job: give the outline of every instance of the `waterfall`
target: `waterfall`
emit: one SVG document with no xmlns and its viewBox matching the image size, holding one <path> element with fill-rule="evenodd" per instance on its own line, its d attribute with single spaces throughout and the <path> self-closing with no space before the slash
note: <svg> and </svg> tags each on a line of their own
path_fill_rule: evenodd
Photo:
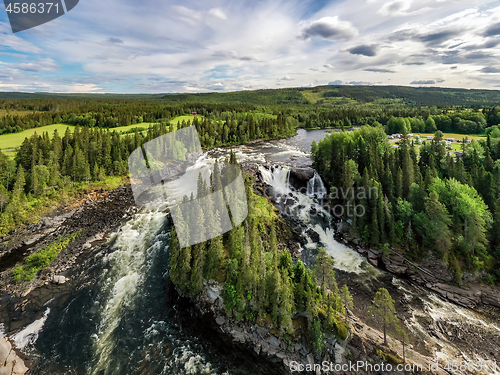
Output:
<svg viewBox="0 0 500 375">
<path fill-rule="evenodd" d="M 135 298 L 151 265 L 148 261 L 148 253 L 157 251 L 161 245 L 161 239 L 155 235 L 164 227 L 166 213 L 150 212 L 149 213 L 139 214 L 132 220 L 125 224 L 120 231 L 112 236 L 115 240 L 114 246 L 115 251 L 105 257 L 104 261 L 110 264 L 108 276 L 104 278 L 101 321 L 94 345 L 95 349 L 94 354 L 97 362 L 90 373 L 94 375 L 115 373 L 110 364 L 115 342 L 114 334 L 120 323 L 124 312 L 134 308 Z"/>
<path fill-rule="evenodd" d="M 327 191 L 321 178 L 319 174 L 315 171 L 313 177 L 308 181 L 307 188 L 307 195 L 311 197 L 315 196 L 319 199 L 323 199 L 327 196 Z"/>
<path fill-rule="evenodd" d="M 284 195 L 290 192 L 289 177 L 289 173 L 290 171 L 288 167 L 277 166 L 269 170 L 261 166 L 260 165 L 259 169 L 262 176 L 262 180 L 267 184 L 273 187 L 274 191 L 277 193 Z"/>
<path fill-rule="evenodd" d="M 274 191 L 283 195 L 287 194 L 287 202 L 293 201 L 294 203 L 285 207 L 284 214 L 289 215 L 300 220 L 304 227 L 303 232 L 303 236 L 309 240 L 305 247 L 312 249 L 321 246 L 325 248 L 327 252 L 335 261 L 335 267 L 342 270 L 355 273 L 361 273 L 365 271 L 361 266 L 364 260 L 359 254 L 346 246 L 337 242 L 334 238 L 334 232 L 330 227 L 331 215 L 320 205 L 312 198 L 324 198 L 326 195 L 326 189 L 320 176 L 315 172 L 314 176 L 308 183 L 307 193 L 305 194 L 290 187 L 289 180 L 289 168 L 279 166 L 269 169 L 260 166 L 259 170 L 261 174 L 263 182 L 273 187 Z M 313 242 L 307 233 L 311 230 L 316 233 L 319 238 L 319 243 Z"/>
<path fill-rule="evenodd" d="M 335 267 L 342 270 L 357 273 L 361 273 L 361 265 L 364 260 L 359 254 L 334 239 L 334 231 L 330 228 L 323 229 L 318 223 L 313 228 L 314 231 L 319 234 L 320 240 L 327 253 L 335 260 Z"/>
</svg>

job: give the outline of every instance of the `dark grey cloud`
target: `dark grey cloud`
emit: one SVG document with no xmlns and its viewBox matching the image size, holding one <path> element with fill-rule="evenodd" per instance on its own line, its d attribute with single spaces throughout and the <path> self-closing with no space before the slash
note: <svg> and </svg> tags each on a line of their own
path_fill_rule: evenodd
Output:
<svg viewBox="0 0 500 375">
<path fill-rule="evenodd" d="M 421 41 L 430 45 L 437 45 L 455 37 L 461 33 L 454 30 L 442 30 L 444 31 L 435 32 L 420 36 L 419 38 Z"/>
<path fill-rule="evenodd" d="M 500 35 L 500 22 L 488 26 L 486 30 L 483 33 L 484 36 L 488 37 L 493 36 Z"/>
<path fill-rule="evenodd" d="M 406 62 L 408 63 L 403 63 L 403 65 L 423 65 L 426 63 L 422 62 Z"/>
<path fill-rule="evenodd" d="M 416 85 L 427 85 L 436 84 L 436 81 L 434 80 L 415 80 L 417 81 L 413 81 L 409 84 Z"/>
<path fill-rule="evenodd" d="M 341 39 L 345 40 L 349 40 L 357 35 L 357 29 L 353 27 L 351 23 L 346 21 L 342 21 L 337 18 L 339 17 L 324 17 L 320 19 L 313 22 L 307 27 L 303 28 L 301 38 L 306 39 L 316 36 L 331 40 L 337 40 Z"/>
<path fill-rule="evenodd" d="M 486 54 L 482 52 L 473 52 L 465 55 L 464 56 L 465 59 L 473 59 L 475 60 L 480 59 L 484 59 L 492 57 L 491 55 Z"/>
<path fill-rule="evenodd" d="M 441 62 L 444 64 L 457 64 L 462 62 L 464 60 L 459 56 L 459 51 L 456 50 L 447 52 L 440 56 Z"/>
<path fill-rule="evenodd" d="M 459 47 L 459 46 L 464 44 L 466 42 L 461 42 L 459 43 L 448 47 L 448 49 L 453 49 Z"/>
<path fill-rule="evenodd" d="M 479 44 L 473 44 L 467 45 L 462 48 L 465 50 L 476 50 L 493 48 L 500 44 L 500 39 L 494 38 L 490 38 L 486 40 L 484 41 L 486 42 Z"/>
<path fill-rule="evenodd" d="M 347 50 L 352 54 L 361 55 L 371 57 L 376 55 L 378 50 L 378 46 L 376 45 L 358 45 L 360 46 L 353 47 Z"/>
<path fill-rule="evenodd" d="M 108 43 L 117 44 L 122 44 L 124 43 L 123 40 L 119 39 L 120 38 L 110 37 L 112 38 L 108 38 L 107 41 Z"/>
<path fill-rule="evenodd" d="M 342 85 L 343 83 L 343 81 L 341 80 L 334 80 L 336 81 L 332 81 L 327 84 L 329 85 Z"/>
<path fill-rule="evenodd" d="M 395 71 L 387 69 L 375 68 L 366 68 L 368 69 L 363 69 L 366 71 L 380 73 L 395 73 Z"/>
<path fill-rule="evenodd" d="M 238 56 L 238 54 L 234 51 L 223 51 L 219 50 L 212 53 L 211 56 L 217 59 L 234 59 L 244 61 L 256 61 L 257 59 L 251 56 Z"/>
<path fill-rule="evenodd" d="M 425 44 L 430 47 L 437 46 L 442 44 L 449 40 L 453 39 L 464 33 L 464 30 L 459 30 L 454 28 L 452 29 L 446 29 L 438 31 L 434 31 L 426 33 L 420 33 L 417 29 L 399 31 L 390 36 L 389 40 L 393 40 L 404 41 L 408 40 L 419 41 Z"/>
<path fill-rule="evenodd" d="M 495 67 L 490 66 L 488 67 L 483 67 L 480 71 L 484 73 L 500 73 L 500 69 Z"/>
<path fill-rule="evenodd" d="M 387 5 L 386 10 L 390 13 L 394 13 L 402 9 L 405 5 L 405 3 L 403 2 L 396 2 L 398 1 L 394 2 L 388 6 Z"/>
<path fill-rule="evenodd" d="M 453 66 L 451 67 L 449 68 L 451 69 L 457 69 L 457 66 Z"/>
</svg>

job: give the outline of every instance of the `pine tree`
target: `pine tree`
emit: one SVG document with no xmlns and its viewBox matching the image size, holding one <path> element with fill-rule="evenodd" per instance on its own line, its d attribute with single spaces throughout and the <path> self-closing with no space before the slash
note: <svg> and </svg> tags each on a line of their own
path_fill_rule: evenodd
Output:
<svg viewBox="0 0 500 375">
<path fill-rule="evenodd" d="M 24 188 L 26 183 L 24 169 L 21 165 L 19 165 L 17 170 L 16 179 L 14 185 L 14 192 L 17 197 L 20 197 L 24 192 Z"/>
<path fill-rule="evenodd" d="M 338 287 L 335 278 L 335 272 L 333 269 L 334 265 L 334 261 L 326 252 L 324 248 L 320 247 L 318 254 L 316 257 L 316 263 L 314 267 L 314 271 L 317 279 L 319 283 L 323 294 L 323 298 L 326 298 L 328 288 L 338 297 Z"/>
<path fill-rule="evenodd" d="M 373 302 L 372 306 L 369 307 L 369 311 L 375 319 L 383 325 L 384 341 L 384 345 L 387 345 L 387 330 L 391 327 L 395 327 L 397 323 L 397 318 L 395 309 L 394 304 L 395 302 L 392 298 L 387 289 L 381 287 L 376 293 Z"/>
<path fill-rule="evenodd" d="M 294 330 L 292 322 L 293 310 L 295 305 L 294 300 L 293 290 L 291 280 L 287 270 L 285 270 L 282 275 L 282 281 L 280 297 L 280 326 L 282 332 L 285 333 L 292 334 Z"/>
<path fill-rule="evenodd" d="M 0 211 L 3 212 L 4 208 L 8 202 L 9 201 L 9 197 L 7 189 L 2 185 L 4 184 L 0 184 Z"/>
<path fill-rule="evenodd" d="M 347 323 L 347 321 L 348 311 L 353 309 L 354 308 L 354 304 L 348 288 L 346 284 L 344 284 L 340 291 L 340 296 L 344 309 L 343 311 L 345 312 L 344 318 Z M 349 323 L 349 328 L 350 326 L 350 321 Z"/>
</svg>

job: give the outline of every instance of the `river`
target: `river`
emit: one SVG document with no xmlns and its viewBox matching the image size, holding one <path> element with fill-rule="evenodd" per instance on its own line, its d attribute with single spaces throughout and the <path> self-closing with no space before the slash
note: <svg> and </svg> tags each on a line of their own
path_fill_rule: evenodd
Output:
<svg viewBox="0 0 500 375">
<path fill-rule="evenodd" d="M 46 304 L 43 317 L 11 335 L 17 347 L 30 356 L 37 359 L 33 374 L 117 375 L 162 374 L 261 374 L 240 356 L 215 344 L 208 333 L 192 331 L 188 320 L 181 315 L 177 300 L 168 291 L 168 224 L 165 213 L 157 211 L 140 211 L 110 237 L 100 256 L 86 260 L 86 264 L 72 278 L 75 286 L 71 296 L 63 301 L 50 301 Z M 332 220 L 328 213 L 323 210 L 315 198 L 325 193 L 321 179 L 316 175 L 311 179 L 307 191 L 299 192 L 292 189 L 288 182 L 290 165 L 310 165 L 309 150 L 313 140 L 319 141 L 326 135 L 324 130 L 309 131 L 299 130 L 298 135 L 289 139 L 255 143 L 234 148 L 239 162 L 250 161 L 259 163 L 262 177 L 279 194 L 293 198 L 294 203 L 290 205 L 278 205 L 283 213 L 293 215 L 301 222 L 306 243 L 301 250 L 305 261 L 310 263 L 318 246 L 324 246 L 335 261 L 339 279 L 349 285 L 354 295 L 372 294 L 381 286 L 388 288 L 398 302 L 402 299 L 410 302 L 403 306 L 406 326 L 414 338 L 414 347 L 422 349 L 441 361 L 457 359 L 475 361 L 487 358 L 487 348 L 500 345 L 500 324 L 484 311 L 472 311 L 444 301 L 435 294 L 372 267 L 356 252 L 335 240 Z M 196 163 L 200 168 L 228 154 L 228 149 L 213 149 Z M 430 334 L 428 326 L 438 322 L 451 334 Z M 466 338 L 458 340 L 455 335 L 460 331 L 464 336 L 474 331 L 479 337 L 475 343 Z M 310 215 L 312 206 L 322 215 Z M 320 239 L 316 243 L 311 237 L 312 232 Z"/>
</svg>

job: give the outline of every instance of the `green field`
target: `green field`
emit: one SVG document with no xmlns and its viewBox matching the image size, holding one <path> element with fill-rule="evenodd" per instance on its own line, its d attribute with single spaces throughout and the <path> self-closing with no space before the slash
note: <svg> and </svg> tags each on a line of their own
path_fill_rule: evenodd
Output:
<svg viewBox="0 0 500 375">
<path fill-rule="evenodd" d="M 13 150 L 20 147 L 26 137 L 31 137 L 36 132 L 39 136 L 44 132 L 48 132 L 51 137 L 56 128 L 61 137 L 63 136 L 66 129 L 68 126 L 71 131 L 74 127 L 70 125 L 60 124 L 55 124 L 42 127 L 30 129 L 19 133 L 0 135 L 0 150 Z M 153 123 L 140 123 L 121 127 L 111 128 L 110 131 L 125 132 L 133 128 L 142 127 L 146 129 Z M 169 121 L 175 125 L 176 125 L 178 121 L 184 121 L 193 120 L 196 116 L 190 115 L 183 116 L 179 116 Z M 201 118 L 203 116 L 198 116 L 196 117 Z"/>
<path fill-rule="evenodd" d="M 26 137 L 32 136 L 36 132 L 39 136 L 44 132 L 48 132 L 51 137 L 55 129 L 57 130 L 61 138 L 68 127 L 72 130 L 73 126 L 61 124 L 55 124 L 42 127 L 30 129 L 24 131 L 19 133 L 14 133 L 10 134 L 0 135 L 0 150 L 12 150 L 20 147 Z"/>
<path fill-rule="evenodd" d="M 122 133 L 122 132 L 126 132 L 132 129 L 140 127 L 145 129 L 146 131 L 149 127 L 149 126 L 153 124 L 154 123 L 144 122 L 143 123 L 139 123 L 131 125 L 118 127 L 108 129 L 112 132 L 115 131 Z"/>
<path fill-rule="evenodd" d="M 144 123 L 140 123 L 131 125 L 112 128 L 111 127 L 110 131 L 117 131 L 123 133 L 135 128 L 141 127 L 145 129 L 146 130 L 148 129 L 150 125 L 154 124 L 154 121 L 153 123 L 147 122 L 142 122 Z M 177 125 L 177 122 L 182 122 L 184 119 L 187 123 L 188 120 L 192 121 L 195 117 L 202 118 L 202 116 L 185 115 L 183 116 L 179 116 L 174 118 L 170 120 L 170 123 Z"/>
<path fill-rule="evenodd" d="M 187 115 L 182 115 L 184 116 L 179 116 L 170 120 L 171 123 L 175 125 L 178 123 L 176 122 L 182 122 L 184 119 L 186 122 L 190 119 L 191 123 L 196 116 L 199 120 L 200 119 L 204 116 L 198 115 L 199 116 Z"/>
</svg>

